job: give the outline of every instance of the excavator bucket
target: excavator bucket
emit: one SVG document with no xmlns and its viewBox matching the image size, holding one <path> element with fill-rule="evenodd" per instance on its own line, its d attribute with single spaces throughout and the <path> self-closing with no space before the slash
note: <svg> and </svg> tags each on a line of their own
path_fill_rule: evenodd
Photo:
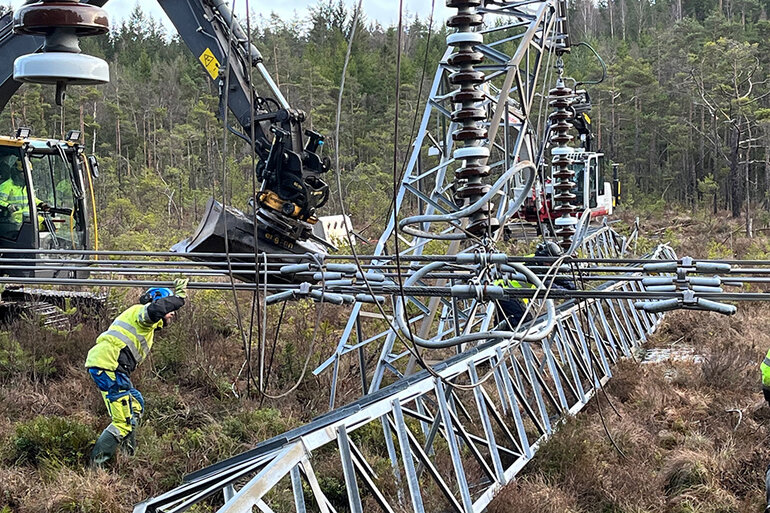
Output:
<svg viewBox="0 0 770 513">
<path fill-rule="evenodd" d="M 279 225 L 280 220 L 271 218 L 269 214 L 259 210 L 257 216 L 258 226 L 256 231 L 257 239 L 255 245 L 255 229 L 253 216 L 249 216 L 230 206 L 225 207 L 213 198 L 209 198 L 204 216 L 193 236 L 174 245 L 170 250 L 182 254 L 193 260 L 201 261 L 224 262 L 224 258 L 211 258 L 201 254 L 210 253 L 220 253 L 241 254 L 241 256 L 231 258 L 231 262 L 243 262 L 254 264 L 254 253 L 281 254 L 319 254 L 322 258 L 328 253 L 320 240 L 298 240 L 287 233 L 288 225 Z M 293 281 L 290 276 L 268 275 L 268 282 L 284 283 Z M 255 274 L 238 273 L 236 268 L 234 276 L 240 280 L 247 282 L 255 282 Z M 299 263 L 298 259 L 286 259 L 287 264 Z M 250 254 L 245 258 L 243 254 Z"/>
</svg>

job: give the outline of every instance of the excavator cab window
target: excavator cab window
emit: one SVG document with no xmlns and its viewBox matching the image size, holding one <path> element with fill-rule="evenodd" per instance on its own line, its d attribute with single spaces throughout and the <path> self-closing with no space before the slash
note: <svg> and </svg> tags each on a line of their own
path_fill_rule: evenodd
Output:
<svg viewBox="0 0 770 513">
<path fill-rule="evenodd" d="M 85 217 L 83 211 L 83 191 L 76 151 L 65 144 L 34 144 L 29 156 L 39 223 L 39 248 L 44 249 L 85 249 Z"/>
<path fill-rule="evenodd" d="M 595 156 L 591 156 L 588 161 L 587 165 L 588 181 L 589 182 L 588 187 L 589 192 L 588 203 L 588 208 L 596 208 L 598 203 L 597 203 L 599 166 L 597 158 Z"/>
<path fill-rule="evenodd" d="M 22 228 L 25 223 L 29 226 L 29 216 L 30 214 L 27 181 L 25 174 L 23 158 L 21 146 L 4 146 L 0 147 L 0 239 L 5 240 L 4 246 L 8 246 L 10 241 L 16 241 L 19 237 Z"/>
<path fill-rule="evenodd" d="M 586 176 L 586 166 L 584 162 L 576 160 L 568 167 L 575 173 L 574 180 L 576 186 L 572 191 L 576 196 L 576 204 L 583 208 L 585 204 L 585 192 L 587 183 Z"/>
</svg>

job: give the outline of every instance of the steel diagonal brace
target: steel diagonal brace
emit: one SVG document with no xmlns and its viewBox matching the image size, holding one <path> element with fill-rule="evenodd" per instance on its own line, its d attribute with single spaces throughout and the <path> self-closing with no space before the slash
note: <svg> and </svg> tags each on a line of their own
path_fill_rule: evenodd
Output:
<svg viewBox="0 0 770 513">
<path fill-rule="evenodd" d="M 512 88 L 514 80 L 519 74 L 519 66 L 522 60 L 527 53 L 528 46 L 541 28 L 542 22 L 547 10 L 553 7 L 550 2 L 543 2 L 523 37 L 514 55 L 508 64 L 509 69 L 507 73 L 493 114 L 489 121 L 490 125 L 488 136 L 488 141 L 494 141 L 508 101 L 508 92 Z"/>
<path fill-rule="evenodd" d="M 253 478 L 236 493 L 234 497 L 218 510 L 218 513 L 252 513 L 253 507 L 257 505 L 265 494 L 277 485 L 279 481 L 289 474 L 298 464 L 309 465 L 308 454 L 302 441 L 296 441 L 286 447 L 266 466 Z M 323 511 L 329 513 L 320 500 L 319 505 Z"/>
</svg>

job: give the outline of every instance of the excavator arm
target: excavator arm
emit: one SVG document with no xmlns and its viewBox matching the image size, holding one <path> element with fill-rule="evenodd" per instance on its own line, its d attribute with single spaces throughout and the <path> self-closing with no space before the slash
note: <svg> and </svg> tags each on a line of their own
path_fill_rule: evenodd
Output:
<svg viewBox="0 0 770 513">
<path fill-rule="evenodd" d="M 219 92 L 219 115 L 228 130 L 248 143 L 258 157 L 255 173 L 261 184 L 248 215 L 210 199 L 206 213 L 194 235 L 174 246 L 173 250 L 193 256 L 199 252 L 265 252 L 324 253 L 329 244 L 313 235 L 313 225 L 317 222 L 316 213 L 328 200 L 329 188 L 321 176 L 330 169 L 330 159 L 320 156 L 324 140 L 320 133 L 302 129 L 307 115 L 290 105 L 268 73 L 262 57 L 234 16 L 225 0 L 157 0 L 196 59 Z M 30 12 L 58 10 L 57 15 L 67 24 L 73 18 L 66 13 L 67 5 L 73 5 L 73 15 L 87 11 L 82 4 L 102 7 L 108 0 L 61 1 L 48 7 L 29 0 L 25 3 L 37 5 L 18 10 L 14 18 L 10 13 L 0 17 L 0 52 L 5 58 L 6 70 L 0 65 L 0 109 L 4 106 L 21 84 L 13 79 L 12 62 L 19 57 L 36 52 L 80 52 L 75 40 L 66 47 L 51 45 L 49 39 L 59 42 L 50 32 L 36 26 L 32 32 L 41 36 L 22 35 L 32 31 L 24 23 Z M 43 75 L 59 76 L 61 70 L 51 58 L 42 60 L 52 67 L 44 69 Z M 233 123 L 228 122 L 227 109 L 232 113 Z M 85 26 L 83 35 L 92 35 Z M 85 22 L 77 20 L 81 29 Z"/>
<path fill-rule="evenodd" d="M 0 53 L 3 57 L 2 62 L 4 65 L 0 67 L 0 111 L 2 111 L 21 85 L 21 83 L 13 80 L 13 68 L 12 64 L 16 58 L 26 54 L 37 52 L 42 48 L 44 40 L 42 37 L 19 35 L 13 33 L 13 12 L 8 12 L 0 18 Z"/>
<path fill-rule="evenodd" d="M 291 107 L 267 71 L 262 56 L 233 15 L 225 0 L 158 0 L 184 42 L 201 64 L 207 75 L 218 87 L 220 99 L 220 116 L 224 119 L 224 109 L 228 107 L 239 124 L 238 129 L 228 125 L 228 129 L 252 145 L 260 161 L 255 171 L 262 184 L 262 189 L 257 198 L 258 206 L 275 211 L 286 217 L 307 221 L 314 219 L 316 212 L 328 199 L 328 187 L 321 177 L 329 168 L 329 160 L 320 158 L 319 152 L 325 138 L 318 133 L 301 128 L 307 114 Z M 257 79 L 265 89 L 259 92 L 255 85 Z"/>
</svg>

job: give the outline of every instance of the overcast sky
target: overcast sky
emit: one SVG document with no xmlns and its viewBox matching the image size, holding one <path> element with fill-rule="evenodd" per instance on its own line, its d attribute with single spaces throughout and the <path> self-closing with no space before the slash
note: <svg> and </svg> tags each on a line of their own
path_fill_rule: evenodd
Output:
<svg viewBox="0 0 770 513">
<path fill-rule="evenodd" d="M 249 6 L 252 12 L 265 16 L 273 12 L 282 18 L 306 18 L 310 7 L 318 4 L 318 0 L 249 0 Z M 136 4 L 140 4 L 144 11 L 161 20 L 171 29 L 171 25 L 162 9 L 153 0 L 111 0 L 105 7 L 111 17 L 111 22 L 116 23 L 128 16 Z M 368 19 L 377 21 L 385 26 L 396 24 L 398 19 L 398 0 L 363 0 L 363 9 Z M 404 0 L 404 12 L 427 19 L 431 10 L 431 0 Z M 435 0 L 435 19 L 443 22 L 453 11 L 445 6 L 445 0 Z M 241 16 L 245 16 L 246 0 L 236 0 L 236 10 Z M 25 0 L 11 0 L 11 5 L 15 8 L 23 4 Z M 352 0 L 345 0 L 346 4 L 353 8 L 356 2 Z M 8 4 L 8 0 L 0 0 L 0 3 Z M 232 0 L 228 0 L 228 5 L 232 5 Z"/>
</svg>

